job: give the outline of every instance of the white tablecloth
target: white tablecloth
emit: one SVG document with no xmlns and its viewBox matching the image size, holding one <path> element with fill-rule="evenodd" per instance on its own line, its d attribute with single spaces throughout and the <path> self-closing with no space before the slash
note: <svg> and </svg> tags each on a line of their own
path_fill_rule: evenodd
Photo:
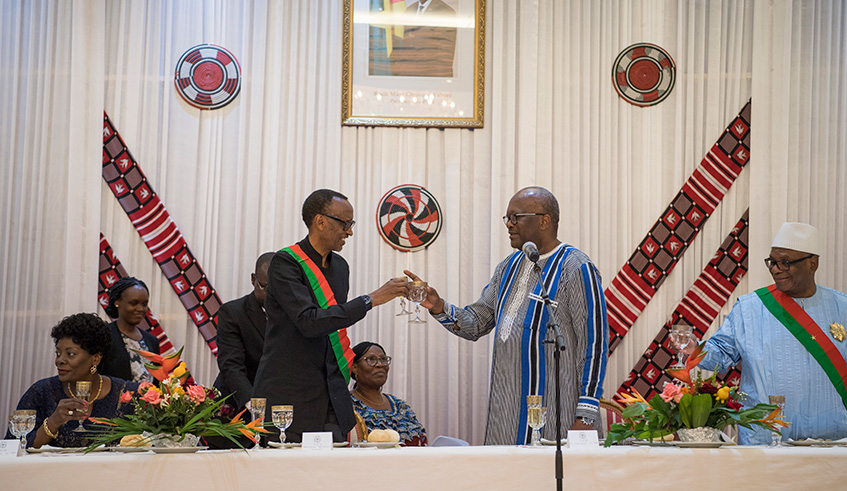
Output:
<svg viewBox="0 0 847 491">
<path fill-rule="evenodd" d="M 146 452 L 137 454 L 95 453 L 84 455 L 35 454 L 0 460 L 0 487 L 5 490 L 56 490 L 73 489 L 121 491 L 132 489 L 225 490 L 306 489 L 382 490 L 555 489 L 554 466 L 555 448 L 483 447 L 442 447 L 436 448 L 355 449 L 345 448 L 328 451 L 305 451 L 301 449 L 264 449 L 247 451 L 205 451 L 192 454 L 163 455 Z M 563 449 L 564 489 L 672 489 L 676 491 L 698 489 L 844 489 L 847 484 L 847 448 L 803 448 L 725 447 L 718 449 L 692 449 L 641 447 L 615 447 L 607 449 Z"/>
</svg>

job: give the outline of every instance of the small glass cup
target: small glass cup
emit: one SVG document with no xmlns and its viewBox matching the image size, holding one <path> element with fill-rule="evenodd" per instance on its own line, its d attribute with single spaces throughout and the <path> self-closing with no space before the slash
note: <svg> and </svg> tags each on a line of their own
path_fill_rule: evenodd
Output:
<svg viewBox="0 0 847 491">
<path fill-rule="evenodd" d="M 546 423 L 546 409 L 543 405 L 542 395 L 527 395 L 527 418 L 528 424 L 532 429 L 532 434 L 530 446 L 540 446 L 540 430 Z"/>
<path fill-rule="evenodd" d="M 292 424 L 294 411 L 293 405 L 274 405 L 272 408 L 272 416 L 273 424 L 280 430 L 280 442 L 284 444 L 286 439 L 285 430 Z"/>
<path fill-rule="evenodd" d="M 427 295 L 427 282 L 419 280 L 411 281 L 411 287 L 409 293 L 409 298 L 416 306 L 414 313 L 416 317 L 408 322 L 412 323 L 426 323 L 426 321 L 420 318 L 420 303 L 426 299 Z"/>
<path fill-rule="evenodd" d="M 406 298 L 401 296 L 400 301 L 401 311 L 395 315 L 400 316 L 410 315 L 414 313 L 413 311 L 407 309 Z M 407 277 L 396 277 L 395 280 L 407 280 Z"/>
<path fill-rule="evenodd" d="M 9 418 L 10 430 L 13 435 L 21 439 L 21 449 L 26 449 L 27 443 L 26 435 L 33 430 L 35 426 L 36 414 L 36 410 L 14 410 Z"/>
<path fill-rule="evenodd" d="M 681 324 L 671 326 L 670 331 L 670 342 L 676 353 L 677 361 L 673 368 L 685 368 L 685 361 L 689 353 L 687 350 L 690 346 L 692 344 L 696 342 L 696 337 L 693 333 L 693 327 L 689 325 Z"/>
<path fill-rule="evenodd" d="M 84 400 L 88 403 L 88 398 L 90 395 L 92 384 L 90 381 L 76 381 L 76 391 L 75 398 Z M 83 425 L 83 421 L 78 421 L 78 426 L 72 431 L 77 432 L 85 432 L 86 430 Z"/>
<path fill-rule="evenodd" d="M 779 411 L 775 417 L 779 419 L 782 419 L 784 415 L 785 399 L 785 395 L 769 395 L 768 400 L 769 404 L 776 405 L 779 409 Z M 770 446 L 777 447 L 782 445 L 782 435 L 774 432 L 771 433 L 772 439 Z"/>
</svg>

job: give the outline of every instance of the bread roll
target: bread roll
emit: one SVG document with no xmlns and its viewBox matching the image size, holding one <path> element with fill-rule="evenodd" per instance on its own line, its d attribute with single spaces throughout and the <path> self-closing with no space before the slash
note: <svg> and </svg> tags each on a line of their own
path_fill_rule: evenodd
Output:
<svg viewBox="0 0 847 491">
<path fill-rule="evenodd" d="M 132 435 L 127 435 L 121 438 L 119 445 L 125 447 L 151 447 L 153 442 L 149 439 L 145 438 L 138 434 L 134 434 Z"/>
<path fill-rule="evenodd" d="M 393 429 L 388 429 L 384 431 L 388 434 L 389 438 L 386 441 L 398 443 L 400 442 L 400 436 L 398 432 Z"/>
<path fill-rule="evenodd" d="M 389 442 L 390 434 L 385 430 L 379 429 L 375 429 L 369 432 L 368 438 L 368 442 Z"/>
</svg>

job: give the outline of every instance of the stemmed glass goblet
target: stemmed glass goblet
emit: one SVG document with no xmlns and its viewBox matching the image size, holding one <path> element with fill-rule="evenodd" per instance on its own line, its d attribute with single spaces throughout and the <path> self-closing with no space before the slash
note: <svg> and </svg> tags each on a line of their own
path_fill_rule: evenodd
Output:
<svg viewBox="0 0 847 491">
<path fill-rule="evenodd" d="M 85 400 L 89 405 L 88 398 L 90 395 L 92 383 L 89 381 L 76 381 L 76 390 L 75 398 Z M 77 432 L 85 432 L 86 430 L 83 425 L 83 421 L 78 421 L 78 426 L 72 431 Z"/>
<path fill-rule="evenodd" d="M 546 423 L 546 408 L 541 404 L 543 404 L 541 395 L 527 395 L 527 418 L 528 424 L 532 429 L 532 434 L 530 446 L 540 446 L 540 430 Z"/>
<path fill-rule="evenodd" d="M 400 297 L 401 312 L 400 310 L 400 312 L 396 314 L 396 316 L 400 316 L 409 315 L 413 314 L 413 311 L 408 310 L 407 307 L 406 298 L 404 297 Z M 398 278 L 393 278 L 396 280 L 406 280 L 406 277 L 396 277 Z"/>
<path fill-rule="evenodd" d="M 677 362 L 672 368 L 685 368 L 685 361 L 689 353 L 686 352 L 690 345 L 696 342 L 696 337 L 693 333 L 693 327 L 689 325 L 680 324 L 671 326 L 670 333 L 670 340 L 673 347 L 676 352 Z"/>
<path fill-rule="evenodd" d="M 26 435 L 33 430 L 35 426 L 36 414 L 36 410 L 14 410 L 9 418 L 10 426 L 10 430 L 13 435 L 21 439 L 21 449 L 26 449 L 27 443 Z"/>
<path fill-rule="evenodd" d="M 263 420 L 265 415 L 266 409 L 266 398 L 250 398 L 250 412 L 253 420 Z M 256 437 L 258 438 L 260 432 L 256 431 Z"/>
<path fill-rule="evenodd" d="M 784 414 L 785 400 L 785 395 L 769 395 L 768 397 L 770 405 L 776 405 L 779 409 L 779 413 L 775 417 L 781 420 Z M 781 446 L 782 439 L 782 435 L 774 432 L 771 433 L 772 439 L 770 446 L 776 447 L 777 446 Z"/>
<path fill-rule="evenodd" d="M 273 424 L 280 430 L 280 442 L 284 444 L 286 439 L 285 430 L 292 424 L 294 409 L 292 405 L 274 405 L 272 408 L 272 414 Z"/>
<path fill-rule="evenodd" d="M 411 282 L 411 287 L 409 293 L 409 298 L 416 306 L 415 311 L 415 318 L 408 322 L 413 323 L 426 323 L 426 321 L 420 318 L 420 303 L 426 299 L 427 295 L 427 282 L 420 280 L 415 280 Z"/>
</svg>

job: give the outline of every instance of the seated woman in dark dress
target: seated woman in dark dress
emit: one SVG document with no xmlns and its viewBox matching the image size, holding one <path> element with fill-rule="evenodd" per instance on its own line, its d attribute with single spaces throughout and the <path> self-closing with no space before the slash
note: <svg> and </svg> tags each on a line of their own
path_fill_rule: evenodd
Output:
<svg viewBox="0 0 847 491">
<path fill-rule="evenodd" d="M 140 350 L 159 354 L 160 350 L 157 338 L 139 326 L 148 312 L 149 291 L 143 282 L 133 277 L 123 277 L 109 288 L 109 299 L 105 311 L 110 317 L 116 320 L 109 324 L 112 341 L 104 363 L 100 370 L 102 374 L 136 382 L 154 382 L 153 378 L 144 365 L 145 359 L 132 350 Z"/>
<path fill-rule="evenodd" d="M 382 387 L 387 381 L 391 358 L 386 356 L 384 349 L 378 344 L 370 342 L 361 342 L 352 349 L 355 355 L 351 369 L 351 376 L 356 382 L 351 393 L 354 409 L 363 421 L 368 431 L 379 429 L 393 429 L 399 433 L 401 443 L 407 446 L 422 446 L 427 444 L 426 430 L 418 420 L 414 412 L 405 401 L 389 394 L 382 394 Z"/>
<path fill-rule="evenodd" d="M 133 406 L 129 403 L 121 403 L 120 397 L 123 392 L 137 390 L 139 384 L 98 374 L 98 367 L 112 342 L 106 322 L 94 314 L 81 313 L 66 317 L 52 329 L 51 334 L 55 342 L 56 354 L 55 365 L 59 375 L 40 380 L 31 386 L 20 399 L 16 409 L 34 409 L 36 413 L 36 425 L 34 430 L 27 435 L 28 446 L 36 448 L 46 445 L 61 447 L 80 447 L 88 445 L 88 433 L 72 431 L 88 417 L 113 418 L 133 413 Z M 77 398 L 76 384 L 79 380 L 91 382 L 90 396 Z M 7 432 L 6 438 L 14 438 Z"/>
</svg>

